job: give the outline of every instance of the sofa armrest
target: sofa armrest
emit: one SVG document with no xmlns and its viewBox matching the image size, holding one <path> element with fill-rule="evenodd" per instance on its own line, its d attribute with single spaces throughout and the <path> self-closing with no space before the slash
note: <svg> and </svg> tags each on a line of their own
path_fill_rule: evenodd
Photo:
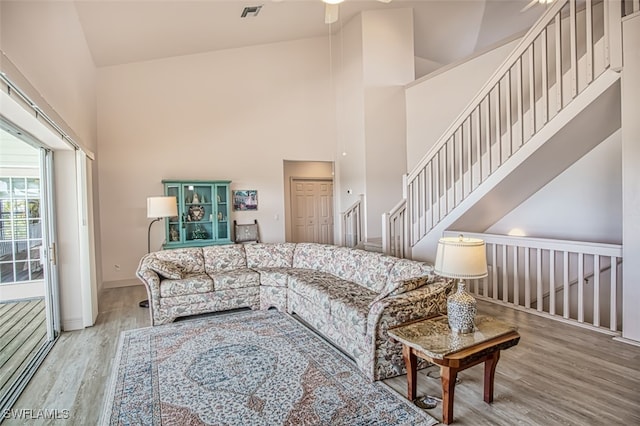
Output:
<svg viewBox="0 0 640 426">
<path fill-rule="evenodd" d="M 386 336 L 386 330 L 391 327 L 395 326 L 438 313 L 446 314 L 446 300 L 453 290 L 453 280 L 440 279 L 441 280 L 395 296 L 390 296 L 380 300 L 372 304 L 369 312 L 367 332 L 368 335 L 380 335 L 380 331 L 384 331 Z"/>
<path fill-rule="evenodd" d="M 386 297 L 372 304 L 368 315 L 367 334 L 365 341 L 366 351 L 373 354 L 371 365 L 371 376 L 376 380 L 401 374 L 397 368 L 403 368 L 404 364 L 402 357 L 401 345 L 389 337 L 387 333 L 389 328 L 419 319 L 428 317 L 438 313 L 442 314 L 446 313 L 446 307 L 447 297 L 454 291 L 453 281 L 440 278 L 435 282 L 398 295 Z"/>
<path fill-rule="evenodd" d="M 152 269 L 148 267 L 148 263 L 151 258 L 149 254 L 147 254 L 141 259 L 137 270 L 136 275 L 146 287 L 148 296 L 150 313 L 152 325 L 154 324 L 154 316 L 153 314 L 154 310 L 159 310 L 160 304 L 160 281 L 161 279 L 158 273 Z"/>
<path fill-rule="evenodd" d="M 149 292 L 151 297 L 160 297 L 160 276 L 154 271 L 150 269 L 144 269 L 137 272 L 137 276 L 143 283 Z"/>
</svg>

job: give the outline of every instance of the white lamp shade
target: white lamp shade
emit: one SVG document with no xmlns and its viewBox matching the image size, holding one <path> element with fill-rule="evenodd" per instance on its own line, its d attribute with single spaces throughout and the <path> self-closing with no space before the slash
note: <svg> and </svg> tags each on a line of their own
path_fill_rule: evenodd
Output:
<svg viewBox="0 0 640 426">
<path fill-rule="evenodd" d="M 159 196 L 155 197 L 147 197 L 147 218 L 157 218 L 177 216 L 177 200 L 175 196 Z"/>
<path fill-rule="evenodd" d="M 439 240 L 434 268 L 434 272 L 438 275 L 445 277 L 463 279 L 476 279 L 488 276 L 487 267 L 485 244 L 483 240 L 474 238 L 465 238 L 461 236 L 459 237 L 446 237 Z"/>
</svg>

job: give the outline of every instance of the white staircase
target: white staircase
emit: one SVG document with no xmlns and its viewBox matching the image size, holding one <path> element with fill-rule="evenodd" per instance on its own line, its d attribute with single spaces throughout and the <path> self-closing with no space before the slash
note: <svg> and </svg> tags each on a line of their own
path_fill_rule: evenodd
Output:
<svg viewBox="0 0 640 426">
<path fill-rule="evenodd" d="M 621 17 L 635 8 L 615 0 L 591 1 L 557 0 L 525 36 L 476 96 L 406 178 L 406 197 L 383 217 L 383 249 L 386 253 L 408 258 L 414 246 L 431 247 L 434 252 L 421 257 L 434 258 L 437 239 L 448 229 L 485 229 L 559 174 L 620 127 L 620 94 L 618 70 L 621 66 Z M 610 114 L 613 108 L 615 119 L 592 125 L 604 110 Z"/>
</svg>

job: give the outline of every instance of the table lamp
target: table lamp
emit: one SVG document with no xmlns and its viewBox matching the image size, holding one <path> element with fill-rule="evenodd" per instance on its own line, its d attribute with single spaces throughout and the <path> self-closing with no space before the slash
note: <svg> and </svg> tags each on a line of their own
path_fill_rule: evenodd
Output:
<svg viewBox="0 0 640 426">
<path fill-rule="evenodd" d="M 455 333 L 465 334 L 474 332 L 474 321 L 477 310 L 476 301 L 471 294 L 466 291 L 465 279 L 478 279 L 488 276 L 485 245 L 484 240 L 473 238 L 466 238 L 461 235 L 457 237 L 449 237 L 441 238 L 438 243 L 434 272 L 440 276 L 459 279 L 457 291 L 447 299 L 448 320 L 450 329 Z"/>
<path fill-rule="evenodd" d="M 152 226 L 155 222 L 167 217 L 173 217 L 178 215 L 177 208 L 177 200 L 175 196 L 156 196 L 147 198 L 147 218 L 153 218 L 148 228 L 148 253 L 150 253 L 150 234 Z M 138 306 L 147 308 L 149 305 L 149 300 L 140 301 Z"/>
</svg>

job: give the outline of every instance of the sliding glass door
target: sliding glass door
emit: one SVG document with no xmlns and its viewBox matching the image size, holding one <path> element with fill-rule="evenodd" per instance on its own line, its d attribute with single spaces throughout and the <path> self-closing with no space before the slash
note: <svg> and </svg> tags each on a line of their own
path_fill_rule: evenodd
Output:
<svg viewBox="0 0 640 426">
<path fill-rule="evenodd" d="M 54 226 L 52 153 L 20 129 L 0 118 L 0 412 L 11 406 L 36 370 L 55 340 L 60 330 L 58 309 L 57 276 L 55 261 L 55 230 Z"/>
</svg>

